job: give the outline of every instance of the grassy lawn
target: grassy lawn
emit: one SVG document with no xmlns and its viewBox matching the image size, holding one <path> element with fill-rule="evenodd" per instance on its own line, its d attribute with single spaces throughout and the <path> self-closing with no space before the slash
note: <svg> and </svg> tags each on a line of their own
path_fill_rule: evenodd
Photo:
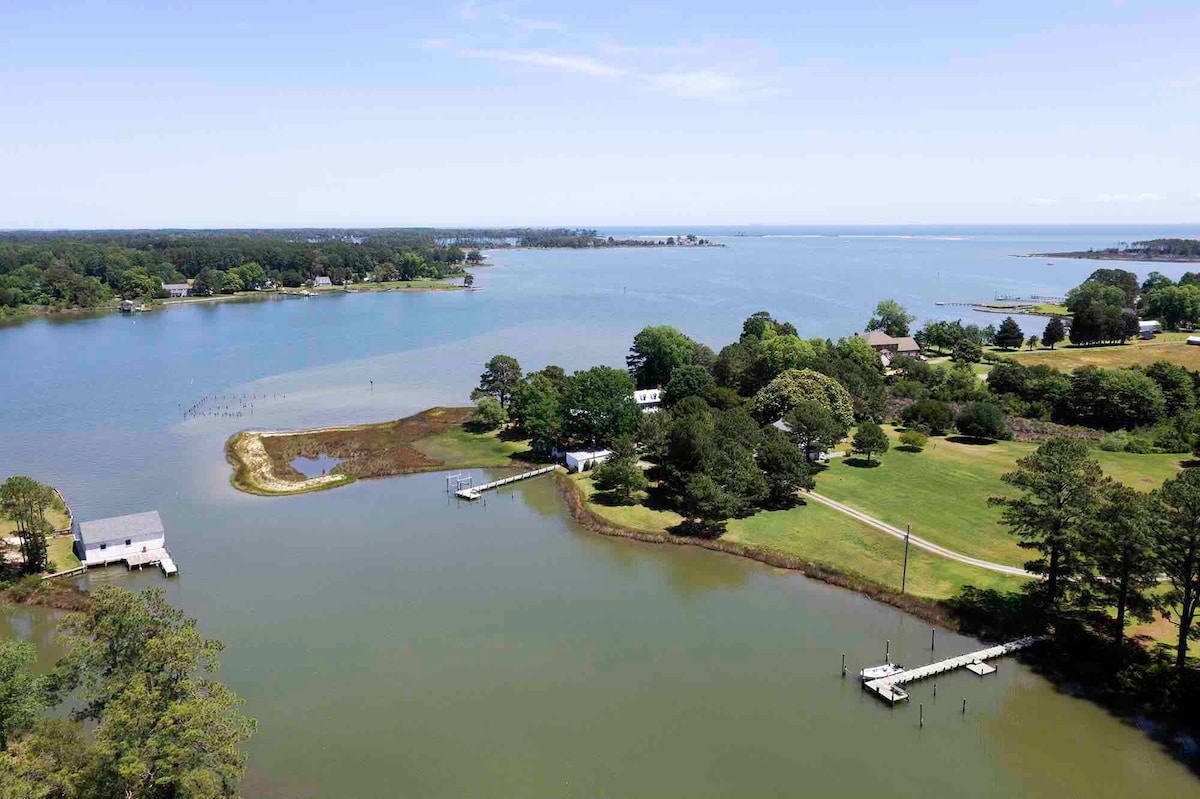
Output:
<svg viewBox="0 0 1200 799">
<path fill-rule="evenodd" d="M 48 555 L 54 571 L 63 571 L 79 567 L 81 563 L 73 552 L 74 537 L 70 536 L 54 536 L 48 540 Z"/>
<path fill-rule="evenodd" d="M 56 495 L 52 506 L 45 514 L 45 519 L 52 525 L 54 530 L 62 530 L 68 528 L 70 524 L 70 519 L 65 506 Z M 15 522 L 0 516 L 0 537 L 10 537 L 15 534 L 16 526 Z"/>
<path fill-rule="evenodd" d="M 528 441 L 522 440 L 513 441 L 502 438 L 495 432 L 480 434 L 471 432 L 460 425 L 414 441 L 412 447 L 428 457 L 441 462 L 448 468 L 465 467 L 495 467 L 512 466 L 514 458 L 529 451 Z"/>
<path fill-rule="evenodd" d="M 1025 350 L 1003 352 L 995 349 L 996 354 L 1005 354 L 1016 358 L 1025 365 L 1046 364 L 1065 371 L 1069 371 L 1081 366 L 1091 365 L 1108 368 L 1148 365 L 1160 359 L 1185 366 L 1193 370 L 1200 369 L 1200 347 L 1186 345 L 1186 339 L 1189 334 L 1165 332 L 1150 340 L 1135 340 L 1129 344 L 1091 347 L 1076 347 L 1064 342 L 1054 350 L 1040 348 L 1033 351 Z"/>
<path fill-rule="evenodd" d="M 783 552 L 897 589 L 901 586 L 904 543 L 819 503 L 811 502 L 786 510 L 760 512 L 749 518 L 730 520 L 724 539 Z M 957 563 L 917 549 L 910 549 L 907 590 L 915 595 L 936 599 L 952 597 L 965 585 L 1015 591 L 1025 581 Z M 592 503 L 589 508 L 598 515 L 616 525 L 648 532 L 663 533 L 682 519 L 678 514 L 641 506 L 610 506 Z M 595 491 L 591 481 L 587 476 L 571 475 L 572 479 L 587 497 Z"/>
<path fill-rule="evenodd" d="M 417 291 L 434 290 L 457 290 L 462 288 L 458 278 L 433 279 L 427 278 L 421 278 L 408 281 L 397 281 L 352 283 L 348 289 L 352 292 L 397 291 L 413 290 Z M 343 291 L 343 287 L 339 285 L 324 287 L 313 287 L 309 289 L 318 292 Z"/>
<path fill-rule="evenodd" d="M 999 511 L 987 505 L 987 497 L 1004 494 L 1009 487 L 1001 481 L 1001 475 L 1013 468 L 1016 460 L 1036 448 L 1033 443 L 1002 442 L 986 445 L 959 444 L 944 438 L 932 438 L 923 452 L 913 453 L 894 448 L 880 459 L 882 466 L 867 469 L 857 465 L 859 459 L 836 459 L 817 479 L 817 491 L 901 528 L 911 523 L 916 534 L 961 553 L 1020 567 L 1030 556 L 1018 547 L 1014 536 L 998 523 Z M 1182 455 L 1138 455 L 1094 450 L 1091 455 L 1102 464 L 1106 474 L 1141 490 L 1155 488 L 1179 469 Z"/>
</svg>

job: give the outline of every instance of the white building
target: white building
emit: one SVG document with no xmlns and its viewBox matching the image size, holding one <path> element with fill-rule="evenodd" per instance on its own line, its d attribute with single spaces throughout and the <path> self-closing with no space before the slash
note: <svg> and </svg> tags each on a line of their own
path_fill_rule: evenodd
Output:
<svg viewBox="0 0 1200 799">
<path fill-rule="evenodd" d="M 566 465 L 570 471 L 581 472 L 594 467 L 608 460 L 612 454 L 610 450 L 604 449 L 577 451 L 564 453 Z"/>
<path fill-rule="evenodd" d="M 191 295 L 191 284 L 186 283 L 163 283 L 163 290 L 167 292 L 170 297 L 186 297 Z"/>
<path fill-rule="evenodd" d="M 74 534 L 76 554 L 85 566 L 97 566 L 123 561 L 130 567 L 159 563 L 166 574 L 173 574 L 176 569 L 165 547 L 165 533 L 161 518 L 157 510 L 129 515 L 73 523 L 72 530 Z"/>
<path fill-rule="evenodd" d="M 320 287 L 324 286 L 327 287 L 332 285 L 330 278 L 326 276 L 319 276 L 314 278 L 313 283 L 313 287 Z"/>
<path fill-rule="evenodd" d="M 644 413 L 650 413 L 657 412 L 661 407 L 661 389 L 654 389 L 636 390 L 634 393 L 634 399 Z"/>
<path fill-rule="evenodd" d="M 1143 320 L 1139 322 L 1139 336 L 1143 339 L 1152 339 L 1157 333 L 1162 332 L 1162 326 L 1160 322 L 1156 320 Z"/>
</svg>

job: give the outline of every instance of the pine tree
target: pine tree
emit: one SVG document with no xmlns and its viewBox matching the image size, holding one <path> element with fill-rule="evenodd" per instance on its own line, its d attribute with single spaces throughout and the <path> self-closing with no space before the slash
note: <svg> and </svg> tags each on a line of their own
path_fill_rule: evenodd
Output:
<svg viewBox="0 0 1200 799">
<path fill-rule="evenodd" d="M 1014 318 L 1010 316 L 1004 319 L 999 328 L 995 336 L 994 341 L 996 345 L 1005 350 L 1020 348 L 1024 340 L 1024 335 Z"/>
<path fill-rule="evenodd" d="M 1056 316 L 1050 319 L 1046 326 L 1042 336 L 1042 343 L 1053 350 L 1057 344 L 1065 339 L 1065 329 L 1061 318 Z"/>
</svg>

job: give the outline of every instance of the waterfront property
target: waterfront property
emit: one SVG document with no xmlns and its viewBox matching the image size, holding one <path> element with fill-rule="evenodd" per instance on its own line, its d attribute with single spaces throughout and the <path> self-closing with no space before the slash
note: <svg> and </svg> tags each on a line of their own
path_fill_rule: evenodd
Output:
<svg viewBox="0 0 1200 799">
<path fill-rule="evenodd" d="M 73 523 L 72 528 L 75 539 L 75 552 L 85 567 L 100 566 L 124 561 L 129 568 L 158 564 L 167 576 L 176 573 L 177 569 L 165 547 L 165 531 L 160 515 L 156 510 L 128 515 Z"/>
<path fill-rule="evenodd" d="M 596 449 L 592 450 L 584 450 L 562 453 L 568 470 L 575 472 L 582 472 L 592 468 L 608 460 L 612 454 L 609 449 Z"/>
<path fill-rule="evenodd" d="M 313 279 L 313 286 L 317 288 L 324 287 L 331 287 L 332 283 L 330 278 L 326 276 L 318 276 Z"/>
<path fill-rule="evenodd" d="M 175 298 L 179 298 L 191 296 L 192 287 L 188 282 L 181 283 L 163 283 L 163 290 L 167 292 L 170 297 Z"/>
<path fill-rule="evenodd" d="M 1025 637 L 1008 643 L 947 659 L 916 668 L 905 670 L 889 662 L 882 666 L 865 669 L 860 673 L 864 688 L 890 704 L 908 700 L 910 695 L 899 686 L 945 673 L 961 668 L 966 668 L 980 676 L 996 672 L 995 668 L 986 665 L 985 661 L 1010 654 L 1030 646 L 1038 641 L 1038 637 Z"/>
<path fill-rule="evenodd" d="M 893 337 L 882 331 L 871 331 L 866 333 L 857 335 L 865 340 L 880 356 L 882 363 L 886 368 L 897 356 L 920 357 L 920 347 L 911 336 Z"/>
</svg>

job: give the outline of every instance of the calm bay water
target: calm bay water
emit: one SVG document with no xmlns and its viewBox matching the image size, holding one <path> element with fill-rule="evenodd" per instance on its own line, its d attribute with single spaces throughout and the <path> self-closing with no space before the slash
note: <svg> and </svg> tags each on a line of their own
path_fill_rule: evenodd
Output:
<svg viewBox="0 0 1200 799">
<path fill-rule="evenodd" d="M 182 574 L 168 583 L 156 572 L 92 571 L 86 581 L 138 587 L 158 585 L 227 647 L 221 672 L 261 724 L 250 749 L 247 797 L 536 796 L 1127 796 L 1141 792 L 1200 795 L 1200 782 L 1145 737 L 1086 702 L 1065 697 L 1012 660 L 985 681 L 965 673 L 913 688 L 913 707 L 887 710 L 838 674 L 842 652 L 854 668 L 879 663 L 886 639 L 905 665 L 928 660 L 929 626 L 850 593 L 716 553 L 606 539 L 582 531 L 565 516 L 549 479 L 533 481 L 469 507 L 448 500 L 439 474 L 358 483 L 345 489 L 285 499 L 252 498 L 230 489 L 221 444 L 236 429 L 304 427 L 402 416 L 433 404 L 463 403 L 487 356 L 506 351 L 527 366 L 619 364 L 633 334 L 645 324 L 671 323 L 715 347 L 736 338 L 742 318 L 761 308 L 797 324 L 803 335 L 843 335 L 861 326 L 877 299 L 894 295 L 921 317 L 957 317 L 935 301 L 988 299 L 996 292 L 1061 294 L 1095 268 L 1095 263 L 1011 258 L 1015 253 L 1094 246 L 1189 231 L 1064 229 L 1032 232 L 987 230 L 877 232 L 781 230 L 767 236 L 724 238 L 725 249 L 496 252 L 471 293 L 375 294 L 191 306 L 138 316 L 21 324 L 0 330 L 5 399 L 0 409 L 0 474 L 28 473 L 59 486 L 82 518 L 158 508 Z M 38 639 L 52 657 L 50 613 L 5 610 L 0 629 Z M 942 632 L 935 656 L 958 654 L 977 642 Z M 184 410 L 205 397 L 219 415 L 184 418 Z M 918 702 L 926 704 L 926 727 L 916 728 Z"/>
</svg>

